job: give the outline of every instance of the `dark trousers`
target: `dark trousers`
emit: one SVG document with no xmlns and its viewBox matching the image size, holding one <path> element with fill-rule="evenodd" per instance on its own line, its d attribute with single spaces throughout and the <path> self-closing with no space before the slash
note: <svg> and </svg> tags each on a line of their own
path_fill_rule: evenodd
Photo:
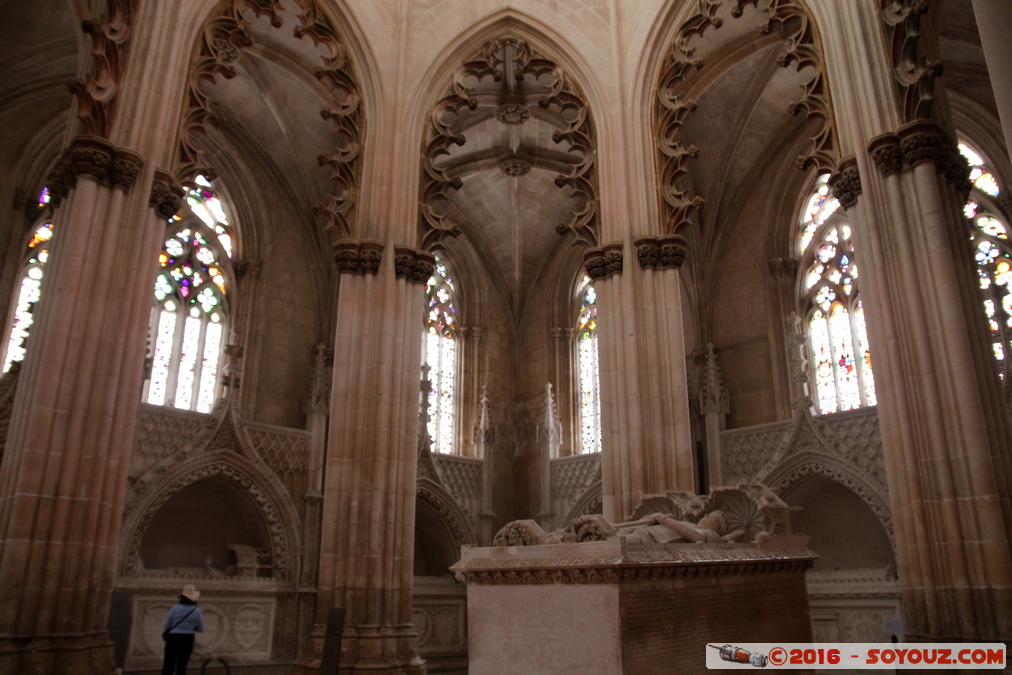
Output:
<svg viewBox="0 0 1012 675">
<path fill-rule="evenodd" d="M 179 634 L 169 633 L 165 645 L 162 675 L 185 675 L 188 662 L 194 646 L 194 634 Z"/>
</svg>

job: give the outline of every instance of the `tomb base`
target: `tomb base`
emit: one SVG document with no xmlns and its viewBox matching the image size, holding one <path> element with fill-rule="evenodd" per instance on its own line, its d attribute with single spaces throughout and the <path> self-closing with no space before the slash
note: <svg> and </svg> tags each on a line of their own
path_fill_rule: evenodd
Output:
<svg viewBox="0 0 1012 675">
<path fill-rule="evenodd" d="M 470 673 L 666 673 L 705 673 L 705 645 L 768 642 L 798 643 L 812 641 L 805 574 L 816 555 L 804 547 L 807 537 L 775 536 L 759 543 L 665 544 L 629 544 L 622 538 L 583 543 L 483 548 L 463 547 L 461 561 L 451 568 L 467 586 L 468 641 Z"/>
</svg>

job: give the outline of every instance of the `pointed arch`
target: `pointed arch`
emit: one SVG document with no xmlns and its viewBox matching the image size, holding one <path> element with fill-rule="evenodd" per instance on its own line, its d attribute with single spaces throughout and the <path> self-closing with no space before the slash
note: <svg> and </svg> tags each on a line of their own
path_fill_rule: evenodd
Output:
<svg viewBox="0 0 1012 675">
<path fill-rule="evenodd" d="M 431 506 L 438 515 L 453 537 L 455 546 L 472 545 L 476 544 L 477 540 L 467 515 L 456 501 L 440 484 L 429 478 L 419 478 L 416 487 L 416 495 L 417 499 Z"/>
</svg>

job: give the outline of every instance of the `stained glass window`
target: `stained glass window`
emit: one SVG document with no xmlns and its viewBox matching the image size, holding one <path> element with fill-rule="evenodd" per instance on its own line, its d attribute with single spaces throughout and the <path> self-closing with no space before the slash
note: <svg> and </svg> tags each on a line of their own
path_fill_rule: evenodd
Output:
<svg viewBox="0 0 1012 675">
<path fill-rule="evenodd" d="M 427 430 L 431 443 L 432 452 L 453 453 L 457 348 L 457 335 L 456 306 L 454 282 L 445 262 L 437 256 L 433 273 L 426 285 L 427 312 L 424 339 L 424 361 L 427 366 L 430 385 L 427 404 L 428 422 Z"/>
<path fill-rule="evenodd" d="M 33 311 L 40 298 L 45 266 L 49 256 L 51 240 L 54 234 L 52 222 L 46 221 L 37 225 L 27 246 L 19 282 L 17 287 L 10 333 L 4 359 L 3 372 L 8 372 L 13 362 L 21 362 L 24 358 L 27 339 L 33 322 Z M 40 207 L 48 203 L 48 191 L 43 188 L 47 201 L 43 203 L 40 195 L 39 202 Z"/>
<path fill-rule="evenodd" d="M 588 276 L 583 276 L 577 295 L 579 306 L 576 330 L 578 377 L 580 397 L 579 402 L 580 436 L 579 443 L 580 453 L 593 453 L 601 451 L 601 416 L 600 385 L 596 312 L 596 293 L 591 280 Z"/>
<path fill-rule="evenodd" d="M 149 350 L 151 367 L 144 398 L 148 403 L 204 412 L 210 412 L 217 396 L 219 367 L 223 350 L 229 294 L 233 285 L 230 259 L 233 252 L 233 233 L 224 209 L 209 180 L 198 175 L 195 188 L 188 192 L 182 209 L 169 220 L 154 287 Z"/>
<path fill-rule="evenodd" d="M 1003 380 L 1009 380 L 1010 366 L 1005 355 L 1009 353 L 1012 336 L 1012 295 L 1009 283 L 1012 278 L 1012 247 L 1009 242 L 1009 228 L 1001 210 L 997 207 L 996 200 L 1000 193 L 997 181 L 981 154 L 966 143 L 961 141 L 958 148 L 970 165 L 970 178 L 973 185 L 969 198 L 964 208 L 964 213 L 970 224 L 970 235 L 984 310 L 991 336 L 991 350 L 999 366 L 999 373 Z"/>
<path fill-rule="evenodd" d="M 820 413 L 825 414 L 877 404 L 863 308 L 858 289 L 858 271 L 850 228 L 838 201 L 829 194 L 826 175 L 817 180 L 799 221 L 798 250 L 801 262 L 799 268 L 802 279 L 802 308 L 807 319 L 809 344 L 814 378 L 815 400 Z"/>
</svg>

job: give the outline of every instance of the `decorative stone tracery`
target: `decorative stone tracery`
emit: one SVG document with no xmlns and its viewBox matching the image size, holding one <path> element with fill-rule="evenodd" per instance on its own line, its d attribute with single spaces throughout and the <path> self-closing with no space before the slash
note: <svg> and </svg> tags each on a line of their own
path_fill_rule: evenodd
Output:
<svg viewBox="0 0 1012 675">
<path fill-rule="evenodd" d="M 419 204 L 420 218 L 420 249 L 429 250 L 443 237 L 459 235 L 463 230 L 441 209 L 451 193 L 462 188 L 464 180 L 446 168 L 444 158 L 449 156 L 451 146 L 466 144 L 466 136 L 459 132 L 461 122 L 470 112 L 489 105 L 476 97 L 473 82 L 488 77 L 502 84 L 501 100 L 494 102 L 496 120 L 505 125 L 520 125 L 531 117 L 531 107 L 534 103 L 565 128 L 554 132 L 552 139 L 555 144 L 568 144 L 567 154 L 573 157 L 567 173 L 559 173 L 554 182 L 560 188 L 572 188 L 571 196 L 577 203 L 567 221 L 556 226 L 558 233 L 574 232 L 578 241 L 594 246 L 597 240 L 596 231 L 595 143 L 588 109 L 581 91 L 555 62 L 541 54 L 527 42 L 517 37 L 502 37 L 489 41 L 476 56 L 455 70 L 448 93 L 435 106 L 429 116 L 430 124 L 423 153 L 423 189 Z M 502 171 L 513 178 L 530 172 L 531 163 L 523 158 L 505 157 L 497 164 Z M 531 75 L 539 84 L 533 87 L 524 79 Z"/>
<path fill-rule="evenodd" d="M 107 0 L 105 12 L 97 17 L 82 22 L 82 29 L 91 39 L 91 57 L 87 72 L 82 79 L 72 81 L 69 86 L 78 103 L 77 118 L 81 121 L 83 134 L 109 138 L 111 117 L 131 34 L 135 0 Z"/>
</svg>

